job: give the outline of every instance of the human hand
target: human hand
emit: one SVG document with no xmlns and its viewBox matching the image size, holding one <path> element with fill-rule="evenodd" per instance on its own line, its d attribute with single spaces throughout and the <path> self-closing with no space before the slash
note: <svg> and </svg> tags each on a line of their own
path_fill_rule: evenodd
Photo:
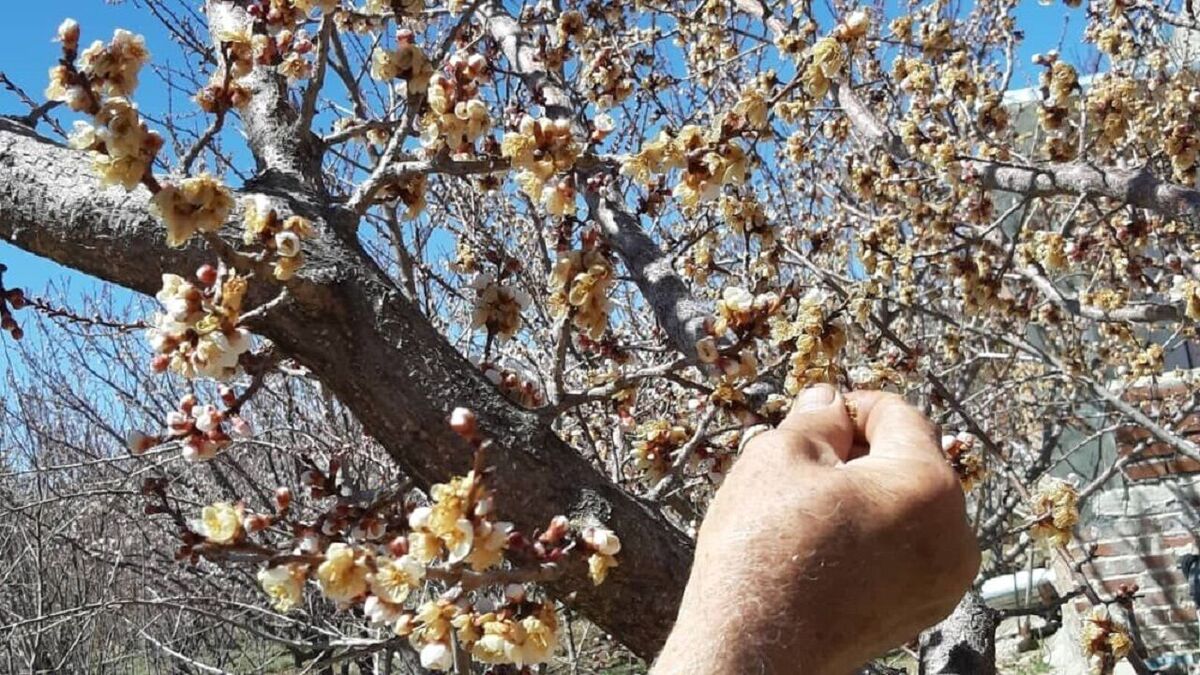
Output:
<svg viewBox="0 0 1200 675">
<path fill-rule="evenodd" d="M 676 625 L 653 671 L 655 675 L 710 673 L 845 673 L 949 615 L 979 568 L 979 550 L 965 515 L 965 500 L 957 477 L 941 454 L 939 437 L 930 421 L 898 396 L 879 392 L 840 393 L 822 384 L 802 392 L 780 427 L 753 438 L 712 502 L 698 535 L 695 559 Z M 854 420 L 847 411 L 847 401 L 857 410 Z"/>
</svg>

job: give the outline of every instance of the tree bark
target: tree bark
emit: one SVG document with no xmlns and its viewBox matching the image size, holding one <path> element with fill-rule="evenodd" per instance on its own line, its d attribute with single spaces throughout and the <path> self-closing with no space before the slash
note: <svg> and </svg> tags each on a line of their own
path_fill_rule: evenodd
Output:
<svg viewBox="0 0 1200 675">
<path fill-rule="evenodd" d="M 998 619 L 997 613 L 985 605 L 978 593 L 972 590 L 965 595 L 952 614 L 939 624 L 923 632 L 920 637 L 920 674 L 925 675 L 995 675 L 995 635 Z"/>
</svg>

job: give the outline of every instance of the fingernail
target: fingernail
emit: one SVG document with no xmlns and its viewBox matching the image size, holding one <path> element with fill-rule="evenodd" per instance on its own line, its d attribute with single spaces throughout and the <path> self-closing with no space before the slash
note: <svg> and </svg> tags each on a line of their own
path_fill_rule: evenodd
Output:
<svg viewBox="0 0 1200 675">
<path fill-rule="evenodd" d="M 806 389 L 799 394 L 794 405 L 796 410 L 810 410 L 822 408 L 829 405 L 833 402 L 836 395 L 836 391 L 831 385 L 825 384 L 819 384 Z"/>
</svg>

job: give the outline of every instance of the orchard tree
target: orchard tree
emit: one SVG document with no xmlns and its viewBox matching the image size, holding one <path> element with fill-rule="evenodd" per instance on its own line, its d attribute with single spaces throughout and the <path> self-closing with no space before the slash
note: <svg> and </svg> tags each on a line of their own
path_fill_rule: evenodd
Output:
<svg viewBox="0 0 1200 675">
<path fill-rule="evenodd" d="M 391 484 L 365 490 L 342 470 L 364 448 L 346 447 L 316 460 L 288 445 L 259 448 L 294 457 L 298 482 L 221 498 L 182 499 L 160 463 L 140 487 L 150 516 L 171 524 L 180 565 L 209 561 L 254 572 L 273 611 L 312 620 L 310 598 L 382 630 L 375 644 L 411 643 L 425 668 L 467 672 L 466 660 L 528 668 L 555 656 L 566 608 L 589 619 L 641 658 L 653 658 L 672 625 L 704 507 L 748 439 L 780 419 L 792 395 L 813 383 L 900 391 L 943 425 L 945 457 L 961 475 L 989 575 L 1071 557 L 1080 502 L 1152 447 L 1200 460 L 1200 449 L 1179 430 L 1198 398 L 1125 396 L 1163 373 L 1168 355 L 1191 341 L 1200 312 L 1197 235 L 1200 81 L 1187 53 L 1197 22 L 1187 10 L 1148 0 L 1067 2 L 1096 57 L 1083 64 L 1050 48 L 1019 65 L 1016 1 L 860 6 L 739 0 L 505 3 L 498 0 L 208 0 L 204 3 L 134 0 L 164 25 L 153 40 L 123 30 L 101 37 L 69 18 L 59 28 L 43 102 L 23 94 L 30 111 L 0 121 L 0 236 L 15 246 L 159 301 L 144 323 L 147 362 L 159 377 L 191 384 L 154 428 L 128 429 L 131 454 L 200 464 L 257 442 L 250 415 L 263 392 L 291 377 L 319 383 L 393 462 Z M 922 644 L 927 669 L 990 672 L 992 615 L 973 595 Z M 1076 588 L 1096 606 L 1079 638 L 1099 673 L 1125 657 L 1146 673 L 1127 597 L 1110 597 L 1080 572 Z M 1147 440 L 1082 484 L 1050 477 L 1063 452 L 1062 438 L 1139 427 Z M 141 112 L 155 39 L 190 53 L 190 70 L 160 71 L 170 88 L 186 88 L 206 122 L 191 132 L 184 118 Z M 10 337 L 20 339 L 26 297 L 10 270 L 0 312 Z M 1039 83 L 1022 106 L 1006 95 L 1031 67 Z"/>
</svg>

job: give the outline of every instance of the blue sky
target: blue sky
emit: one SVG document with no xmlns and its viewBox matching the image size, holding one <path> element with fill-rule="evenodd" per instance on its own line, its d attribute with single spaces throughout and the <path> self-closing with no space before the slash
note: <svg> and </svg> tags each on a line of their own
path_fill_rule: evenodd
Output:
<svg viewBox="0 0 1200 675">
<path fill-rule="evenodd" d="M 8 2 L 6 21 L 0 23 L 0 43 L 7 46 L 0 68 L 9 78 L 39 100 L 45 85 L 47 71 L 57 58 L 58 46 L 52 42 L 56 27 L 68 15 L 82 23 L 85 44 L 95 39 L 108 39 L 116 27 L 123 27 L 145 36 L 156 66 L 179 65 L 184 56 L 150 14 L 131 0 L 125 0 L 110 4 L 112 0 L 42 0 L 35 2 Z M 1036 70 L 1028 66 L 1031 54 L 1058 47 L 1068 59 L 1080 64 L 1091 47 L 1079 41 L 1084 22 L 1083 9 L 1071 10 L 1060 4 L 1045 6 L 1028 0 L 1017 9 L 1018 23 L 1026 37 L 1018 52 L 1019 62 L 1013 84 L 1018 87 L 1031 85 L 1036 77 Z M 97 282 L 50 262 L 39 259 L 0 242 L 0 261 L 9 266 L 6 282 L 39 294 L 51 283 L 71 289 L 75 297 L 95 289 Z M 176 110 L 195 110 L 179 93 L 173 102 L 168 100 L 167 87 L 161 86 L 160 73 L 146 73 L 136 98 L 143 111 L 152 114 L 163 111 L 171 103 Z M 0 91 L 0 114 L 25 113 L 19 101 L 10 92 Z M 198 125 L 206 123 L 202 116 L 194 116 L 190 122 Z M 69 128 L 72 116 L 63 114 L 64 127 Z"/>
</svg>

